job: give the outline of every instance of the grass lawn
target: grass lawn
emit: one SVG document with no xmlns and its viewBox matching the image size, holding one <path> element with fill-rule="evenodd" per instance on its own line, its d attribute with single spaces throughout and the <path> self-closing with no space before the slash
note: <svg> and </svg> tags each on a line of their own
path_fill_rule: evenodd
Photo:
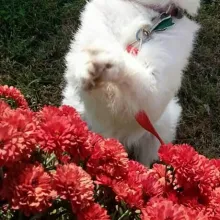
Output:
<svg viewBox="0 0 220 220">
<path fill-rule="evenodd" d="M 59 105 L 61 91 L 63 84 L 62 79 L 62 75 L 64 71 L 64 65 L 63 58 L 68 47 L 72 32 L 77 28 L 80 10 L 87 0 L 2 0 L 0 12 L 0 84 L 6 84 L 15 86 L 21 90 L 27 98 L 31 107 L 36 110 L 46 104 Z M 197 44 L 188 68 L 185 73 L 183 84 L 179 95 L 184 110 L 178 133 L 177 142 L 182 143 L 186 142 L 196 147 L 199 152 L 211 157 L 220 157 L 220 12 L 220 0 L 204 0 L 198 17 L 196 19 L 201 23 L 202 27 Z"/>
</svg>

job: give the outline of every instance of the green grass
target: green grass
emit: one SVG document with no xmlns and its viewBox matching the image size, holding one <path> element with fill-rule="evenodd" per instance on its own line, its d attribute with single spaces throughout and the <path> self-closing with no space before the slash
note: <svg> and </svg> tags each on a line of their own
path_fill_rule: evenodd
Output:
<svg viewBox="0 0 220 220">
<path fill-rule="evenodd" d="M 31 106 L 35 109 L 46 104 L 54 104 L 58 105 L 60 101 L 60 92 L 62 85 L 62 75 L 64 68 L 63 56 L 67 50 L 73 31 L 77 28 L 79 13 L 85 2 L 84 0 L 3 0 L 3 7 L 0 11 L 0 32 L 1 36 L 0 41 L 0 45 L 1 53 L 0 84 L 6 84 L 15 86 L 23 91 Z"/>
<path fill-rule="evenodd" d="M 203 4 L 202 8 L 199 13 L 198 20 L 201 24 L 202 28 L 200 32 L 194 53 L 189 66 L 186 72 L 180 94 L 180 99 L 183 106 L 183 116 L 178 134 L 178 143 L 183 143 L 185 142 L 193 145 L 202 153 L 210 157 L 220 157 L 220 13 L 219 15 L 220 7 L 220 1 L 218 0 L 212 3 L 208 2 Z"/>
<path fill-rule="evenodd" d="M 59 105 L 62 86 L 62 76 L 64 69 L 64 65 L 63 58 L 68 48 L 71 37 L 71 33 L 77 29 L 79 13 L 86 1 L 84 0 L 2 0 L 0 12 L 0 84 L 6 84 L 15 86 L 23 92 L 27 98 L 30 105 L 34 110 L 47 104 Z M 184 109 L 183 116 L 179 128 L 177 142 L 182 143 L 186 142 L 195 146 L 198 151 L 210 157 L 219 157 L 220 153 L 220 49 L 220 0 L 213 1 L 205 0 L 197 20 L 203 25 L 189 66 L 185 73 L 183 84 L 180 94 L 180 99 Z"/>
</svg>

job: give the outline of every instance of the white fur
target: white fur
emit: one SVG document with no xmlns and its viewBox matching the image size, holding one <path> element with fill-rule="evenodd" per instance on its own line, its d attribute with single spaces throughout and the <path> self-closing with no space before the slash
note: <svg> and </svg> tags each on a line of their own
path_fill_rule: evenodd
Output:
<svg viewBox="0 0 220 220">
<path fill-rule="evenodd" d="M 86 5 L 81 17 L 81 26 L 77 32 L 66 57 L 66 70 L 65 74 L 66 86 L 63 92 L 64 98 L 62 104 L 70 105 L 77 109 L 89 125 L 92 130 L 101 134 L 106 137 L 113 137 L 118 139 L 125 145 L 127 149 L 133 148 L 138 160 L 145 165 L 149 165 L 157 156 L 159 144 L 155 137 L 150 134 L 140 127 L 135 120 L 134 116 L 138 111 L 142 110 L 146 111 L 149 117 L 162 138 L 167 142 L 171 142 L 175 138 L 176 128 L 181 112 L 181 108 L 175 98 L 175 96 L 181 84 L 182 72 L 186 66 L 193 47 L 195 35 L 199 28 L 197 24 L 186 17 L 179 20 L 174 19 L 175 25 L 165 31 L 153 34 L 151 40 L 144 43 L 137 57 L 127 53 L 125 47 L 134 40 L 136 31 L 145 24 L 152 25 L 152 18 L 159 14 L 145 6 L 155 4 L 162 7 L 172 2 L 169 0 L 136 0 L 138 3 L 133 0 L 93 0 Z M 199 0 L 172 0 L 178 5 L 182 7 L 192 14 L 196 13 L 199 6 Z"/>
</svg>

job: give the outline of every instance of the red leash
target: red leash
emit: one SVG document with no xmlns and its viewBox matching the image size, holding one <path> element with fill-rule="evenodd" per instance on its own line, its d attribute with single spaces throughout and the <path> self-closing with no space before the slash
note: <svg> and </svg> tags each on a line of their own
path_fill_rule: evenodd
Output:
<svg viewBox="0 0 220 220">
<path fill-rule="evenodd" d="M 161 145 L 164 145 L 164 142 L 163 141 L 153 126 L 148 116 L 144 111 L 139 111 L 141 112 L 138 112 L 135 116 L 136 121 L 146 130 L 155 136 L 159 141 Z"/>
<path fill-rule="evenodd" d="M 159 9 L 161 8 L 152 7 L 148 6 L 148 8 L 150 8 L 160 13 L 160 18 L 158 22 L 156 19 L 156 22 L 153 27 L 153 29 L 150 29 L 150 33 L 148 30 L 147 33 L 143 32 L 142 34 L 142 38 L 144 33 L 146 36 L 144 37 L 148 37 L 148 35 L 154 31 L 161 31 L 165 30 L 169 27 L 170 27 L 174 24 L 172 18 L 173 17 L 180 19 L 184 16 L 184 12 L 181 8 L 177 7 L 173 4 L 166 9 L 166 8 Z M 152 134 L 160 141 L 161 145 L 165 144 L 164 143 L 152 124 L 146 112 L 142 111 L 139 111 L 135 116 L 136 121 L 146 130 Z M 135 56 L 137 56 L 139 52 L 139 49 L 134 46 L 135 42 L 127 46 L 126 51 L 131 54 Z M 138 35 L 136 35 L 137 43 L 139 40 L 140 46 L 142 43 Z M 137 34 L 139 33 L 138 31 Z"/>
<path fill-rule="evenodd" d="M 165 144 L 164 143 L 163 141 L 155 129 L 150 120 L 148 116 L 145 111 L 142 111 L 138 112 L 135 116 L 136 121 L 138 122 L 140 126 L 141 126 L 146 130 L 152 134 L 159 140 L 161 145 Z M 135 47 L 131 46 L 133 45 L 128 45 L 126 49 L 128 53 L 130 53 L 135 56 L 138 55 L 139 50 Z"/>
</svg>

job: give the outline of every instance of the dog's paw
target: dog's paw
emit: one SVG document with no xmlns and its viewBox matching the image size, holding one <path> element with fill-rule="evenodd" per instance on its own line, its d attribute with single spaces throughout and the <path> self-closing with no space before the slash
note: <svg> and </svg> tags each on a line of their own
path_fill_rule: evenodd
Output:
<svg viewBox="0 0 220 220">
<path fill-rule="evenodd" d="M 93 49 L 89 49 L 85 51 L 83 51 L 87 53 L 89 59 L 87 61 L 85 65 L 86 65 L 86 71 L 82 79 L 82 88 L 85 90 L 90 90 L 95 89 L 103 85 L 103 82 L 108 81 L 116 80 L 119 74 L 121 68 L 120 61 L 111 53 L 107 51 L 97 50 Z"/>
</svg>

